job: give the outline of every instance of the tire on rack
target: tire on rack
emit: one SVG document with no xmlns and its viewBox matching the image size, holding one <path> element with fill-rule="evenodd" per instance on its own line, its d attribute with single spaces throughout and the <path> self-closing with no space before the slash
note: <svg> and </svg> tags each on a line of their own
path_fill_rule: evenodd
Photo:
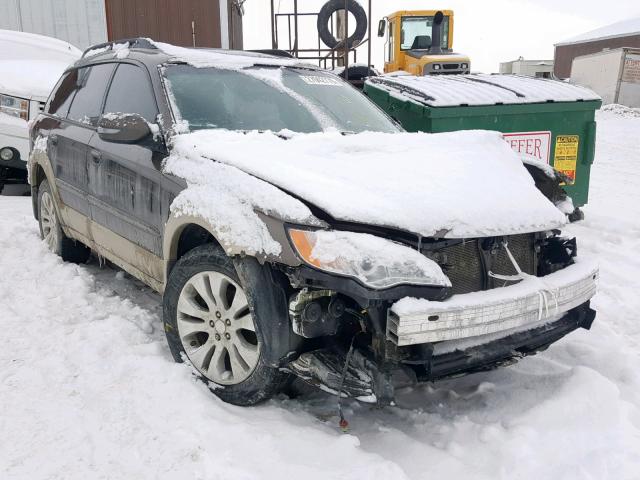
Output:
<svg viewBox="0 0 640 480">
<path fill-rule="evenodd" d="M 329 48 L 333 49 L 340 45 L 342 41 L 335 38 L 329 29 L 328 25 L 331 18 L 334 13 L 340 10 L 344 10 L 345 4 L 345 0 L 329 0 L 321 9 L 317 18 L 317 27 L 320 38 Z M 365 11 L 361 5 L 355 0 L 346 0 L 348 11 L 354 16 L 356 23 L 356 27 L 354 33 L 347 40 L 347 45 L 352 48 L 360 44 L 364 38 L 368 29 L 367 16 Z"/>
<path fill-rule="evenodd" d="M 50 251 L 58 255 L 65 261 L 76 263 L 83 263 L 87 261 L 91 252 L 89 248 L 77 241 L 71 239 L 66 236 L 61 228 L 59 218 L 58 218 L 50 185 L 46 179 L 39 185 L 37 202 L 38 210 L 38 221 L 41 238 L 45 241 Z"/>
<path fill-rule="evenodd" d="M 290 327 L 285 303 L 270 275 L 264 273 L 269 268 L 260 265 L 251 257 L 238 261 L 248 263 L 248 267 L 239 266 L 217 245 L 207 244 L 195 248 L 179 259 L 171 271 L 163 297 L 163 317 L 166 337 L 175 362 L 189 361 L 196 374 L 208 385 L 211 391 L 225 402 L 242 406 L 254 405 L 269 398 L 280 391 L 291 376 L 282 372 L 277 361 L 291 351 Z"/>
</svg>

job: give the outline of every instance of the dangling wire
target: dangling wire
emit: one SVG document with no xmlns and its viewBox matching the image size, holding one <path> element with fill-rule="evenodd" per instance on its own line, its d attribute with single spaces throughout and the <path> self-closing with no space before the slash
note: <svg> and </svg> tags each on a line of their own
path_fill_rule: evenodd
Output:
<svg viewBox="0 0 640 480">
<path fill-rule="evenodd" d="M 340 419 L 339 424 L 340 427 L 345 433 L 348 429 L 349 425 L 348 421 L 344 418 L 342 407 L 342 391 L 348 370 L 353 354 L 355 340 L 359 334 L 364 333 L 366 330 L 365 321 L 363 316 L 364 311 L 360 312 L 350 309 L 346 309 L 346 311 L 357 319 L 361 330 L 355 333 L 352 338 L 349 349 L 346 356 L 343 368 L 338 391 L 338 410 Z"/>
<path fill-rule="evenodd" d="M 353 336 L 351 341 L 349 349 L 346 357 L 344 366 L 342 372 L 338 392 L 338 408 L 340 419 L 339 426 L 345 433 L 348 429 L 349 425 L 348 421 L 344 417 L 342 407 L 342 391 L 344 383 L 348 369 L 353 353 L 354 347 L 354 343 L 355 339 L 359 332 Z"/>
</svg>

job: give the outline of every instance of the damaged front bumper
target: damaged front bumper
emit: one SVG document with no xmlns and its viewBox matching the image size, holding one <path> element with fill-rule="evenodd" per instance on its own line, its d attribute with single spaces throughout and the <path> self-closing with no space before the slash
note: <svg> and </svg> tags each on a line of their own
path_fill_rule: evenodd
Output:
<svg viewBox="0 0 640 480">
<path fill-rule="evenodd" d="M 388 312 L 387 325 L 387 339 L 399 347 L 427 343 L 441 342 L 480 336 L 519 329 L 530 329 L 560 316 L 591 299 L 596 291 L 598 268 L 594 264 L 580 262 L 544 277 L 528 277 L 516 285 L 480 292 L 457 295 L 443 302 L 413 299 L 404 299 L 394 305 Z"/>
</svg>

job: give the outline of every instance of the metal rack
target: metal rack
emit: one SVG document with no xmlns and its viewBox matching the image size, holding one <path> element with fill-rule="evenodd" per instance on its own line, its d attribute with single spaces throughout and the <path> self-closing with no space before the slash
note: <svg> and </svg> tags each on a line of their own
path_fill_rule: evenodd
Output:
<svg viewBox="0 0 640 480">
<path fill-rule="evenodd" d="M 348 67 L 350 63 L 350 56 L 353 56 L 353 63 L 357 62 L 357 49 L 366 44 L 367 48 L 367 65 L 371 66 L 371 22 L 372 0 L 368 0 L 367 19 L 368 24 L 367 35 L 363 41 L 355 47 L 349 48 L 348 42 L 344 41 L 334 48 L 324 47 L 318 33 L 317 38 L 317 48 L 300 48 L 299 17 L 318 17 L 318 12 L 299 12 L 298 7 L 298 0 L 293 0 L 293 12 L 281 13 L 275 11 L 275 0 L 271 0 L 271 24 L 272 50 L 285 50 L 293 56 L 300 59 L 317 61 L 320 67 L 334 69 L 338 66 L 345 66 L 345 79 L 348 80 Z M 286 19 L 288 48 L 279 47 L 280 36 L 279 31 L 279 21 L 282 17 Z M 348 12 L 345 16 L 345 32 L 349 33 L 349 17 Z M 330 32 L 334 32 L 334 23 L 333 19 L 330 23 Z M 345 10 L 347 10 L 347 4 L 345 0 Z"/>
</svg>

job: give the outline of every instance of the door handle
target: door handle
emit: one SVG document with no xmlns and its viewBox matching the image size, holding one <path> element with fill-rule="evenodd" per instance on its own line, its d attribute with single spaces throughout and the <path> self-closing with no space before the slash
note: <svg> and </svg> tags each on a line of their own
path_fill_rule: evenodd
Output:
<svg viewBox="0 0 640 480">
<path fill-rule="evenodd" d="M 100 151 L 96 150 L 91 150 L 90 154 L 92 159 L 95 163 L 100 163 L 102 159 L 102 155 Z"/>
<path fill-rule="evenodd" d="M 58 144 L 58 135 L 54 134 L 50 134 L 49 137 L 50 140 L 52 145 L 54 145 L 54 146 Z"/>
</svg>

